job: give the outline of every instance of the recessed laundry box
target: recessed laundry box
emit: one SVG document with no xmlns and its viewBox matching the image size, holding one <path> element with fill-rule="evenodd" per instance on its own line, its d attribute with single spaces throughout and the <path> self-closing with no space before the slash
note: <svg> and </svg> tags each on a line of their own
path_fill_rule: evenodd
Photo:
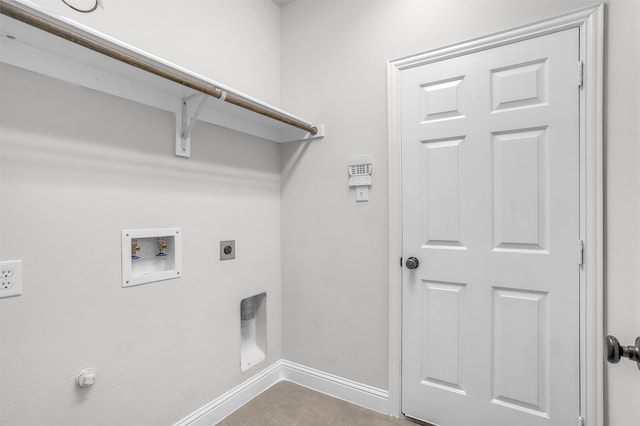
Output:
<svg viewBox="0 0 640 426">
<path fill-rule="evenodd" d="M 241 361 L 241 371 L 244 372 L 263 361 L 266 357 L 267 346 L 266 343 L 266 293 L 262 293 L 243 299 L 240 304 L 241 334 Z"/>
<path fill-rule="evenodd" d="M 182 263 L 182 239 L 181 228 L 164 228 L 162 229 L 131 229 L 122 231 L 122 287 L 129 287 L 147 283 L 173 279 L 181 277 Z"/>
</svg>

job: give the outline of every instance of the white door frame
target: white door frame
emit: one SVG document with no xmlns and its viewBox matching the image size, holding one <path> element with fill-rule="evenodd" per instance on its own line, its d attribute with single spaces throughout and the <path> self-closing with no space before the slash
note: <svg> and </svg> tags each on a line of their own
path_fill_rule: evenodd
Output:
<svg viewBox="0 0 640 426">
<path fill-rule="evenodd" d="M 388 62 L 388 74 L 389 228 L 389 413 L 398 417 L 401 413 L 402 289 L 402 268 L 399 261 L 403 254 L 402 216 L 401 112 L 399 106 L 399 76 L 403 70 L 572 28 L 578 28 L 580 32 L 580 55 L 582 63 L 582 86 L 580 93 L 580 236 L 584 243 L 584 259 L 580 274 L 580 371 L 581 415 L 586 426 L 604 426 L 603 365 L 603 185 L 603 42 L 604 4 L 599 4 L 530 25 Z"/>
</svg>

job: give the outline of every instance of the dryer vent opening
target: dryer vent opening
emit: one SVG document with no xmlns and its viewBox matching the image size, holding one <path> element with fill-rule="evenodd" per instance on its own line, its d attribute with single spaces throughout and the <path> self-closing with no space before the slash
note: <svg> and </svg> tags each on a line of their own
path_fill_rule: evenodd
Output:
<svg viewBox="0 0 640 426">
<path fill-rule="evenodd" d="M 246 371 L 255 365 L 263 361 L 266 357 L 267 348 L 266 343 L 266 293 L 262 293 L 257 295 L 243 299 L 240 304 L 241 344 L 240 358 L 241 370 L 242 372 Z"/>
</svg>

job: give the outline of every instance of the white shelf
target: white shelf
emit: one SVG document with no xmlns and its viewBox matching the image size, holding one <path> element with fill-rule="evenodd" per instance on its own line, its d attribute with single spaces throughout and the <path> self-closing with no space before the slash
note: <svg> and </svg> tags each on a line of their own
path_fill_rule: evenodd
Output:
<svg viewBox="0 0 640 426">
<path fill-rule="evenodd" d="M 182 100 L 200 92 L 94 51 L 4 15 L 0 15 L 0 62 L 133 101 L 177 114 L 176 139 L 181 137 Z M 25 1 L 3 0 L 7 4 L 13 5 L 42 17 L 48 21 L 80 33 L 111 47 L 126 55 L 130 55 L 154 66 L 209 87 L 213 86 L 249 103 L 317 128 L 318 132 L 314 137 L 308 132 L 210 96 L 197 119 L 274 142 L 286 142 L 316 138 L 324 136 L 324 127 L 267 104 L 224 85 L 142 51 L 63 17 L 47 14 L 34 4 Z"/>
</svg>

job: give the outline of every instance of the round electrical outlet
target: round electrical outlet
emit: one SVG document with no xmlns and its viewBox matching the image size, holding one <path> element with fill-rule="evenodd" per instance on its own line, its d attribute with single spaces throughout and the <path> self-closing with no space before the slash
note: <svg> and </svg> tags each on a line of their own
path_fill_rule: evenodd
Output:
<svg viewBox="0 0 640 426">
<path fill-rule="evenodd" d="M 7 290 L 13 287 L 13 281 L 11 280 L 3 280 L 1 281 L 0 282 L 0 290 Z"/>
<path fill-rule="evenodd" d="M 220 260 L 224 260 L 235 259 L 235 240 L 229 240 L 225 241 L 220 241 Z"/>
</svg>

